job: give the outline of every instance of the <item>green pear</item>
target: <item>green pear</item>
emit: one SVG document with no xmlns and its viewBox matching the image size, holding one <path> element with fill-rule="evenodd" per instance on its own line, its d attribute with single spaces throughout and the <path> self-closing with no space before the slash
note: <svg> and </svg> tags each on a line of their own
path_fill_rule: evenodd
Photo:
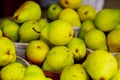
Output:
<svg viewBox="0 0 120 80">
<path fill-rule="evenodd" d="M 89 80 L 88 74 L 87 73 L 84 68 L 83 68 L 81 64 L 73 64 L 75 65 L 67 66 L 65 67 L 61 73 L 60 78 L 60 80 Z"/>
<path fill-rule="evenodd" d="M 41 65 L 45 59 L 48 52 L 49 51 L 49 47 L 44 41 L 40 40 L 34 40 L 30 42 L 29 43 L 26 49 L 26 57 L 28 61 L 34 64 Z"/>
<path fill-rule="evenodd" d="M 39 66 L 35 65 L 32 64 L 32 65 L 26 67 L 25 73 L 24 74 L 24 78 L 21 80 L 47 80 L 45 75 L 41 68 Z"/>
<path fill-rule="evenodd" d="M 81 5 L 77 10 L 78 13 L 81 21 L 83 22 L 88 19 L 93 20 L 94 20 L 95 16 L 96 16 L 96 12 L 95 8 L 90 5 Z"/>
<path fill-rule="evenodd" d="M 34 1 L 25 1 L 24 3 L 20 5 L 18 9 L 14 12 L 13 17 L 14 20 L 19 23 L 22 23 L 26 21 L 33 20 L 38 20 L 41 16 L 41 8 L 39 4 Z"/>
<path fill-rule="evenodd" d="M 81 28 L 79 29 L 77 37 L 83 39 L 84 39 L 85 33 L 86 33 L 90 30 L 95 28 L 94 22 L 92 20 L 88 19 L 86 20 L 81 24 Z"/>
<path fill-rule="evenodd" d="M 117 53 L 115 56 L 116 59 L 118 63 L 118 67 L 120 68 L 120 53 Z"/>
<path fill-rule="evenodd" d="M 64 9 L 60 12 L 59 17 L 58 19 L 67 21 L 73 26 L 80 27 L 81 25 L 81 21 L 80 21 L 78 13 L 73 9 L 69 8 L 66 8 Z"/>
<path fill-rule="evenodd" d="M 24 42 L 25 43 L 30 42 L 30 41 L 39 39 L 40 35 L 40 28 L 37 21 L 27 21 L 25 22 L 20 26 L 19 31 L 20 38 L 20 42 Z"/>
<path fill-rule="evenodd" d="M 51 43 L 54 45 L 65 45 L 70 41 L 74 34 L 74 30 L 73 30 L 71 25 L 69 25 L 71 24 L 67 22 L 62 20 L 56 20 L 52 22 L 49 24 L 48 37 L 48 39 L 50 42 Z"/>
<path fill-rule="evenodd" d="M 84 40 L 88 49 L 95 50 L 101 49 L 102 50 L 108 51 L 107 42 L 106 41 L 106 37 L 105 33 L 98 29 L 91 29 L 91 30 L 86 33 L 85 32 Z"/>
<path fill-rule="evenodd" d="M 44 66 L 43 66 L 41 67 L 45 70 L 46 69 L 50 71 L 61 72 L 65 66 L 72 65 L 74 64 L 74 60 L 72 52 L 69 50 L 71 49 L 69 49 L 65 46 L 55 46 L 57 47 L 53 47 L 48 53 L 46 57 L 45 63 L 46 61 L 45 66 L 44 63 L 43 64 Z"/>
<path fill-rule="evenodd" d="M 2 30 L 0 28 L 0 36 L 3 36 Z"/>
<path fill-rule="evenodd" d="M 15 61 L 16 59 L 16 50 L 13 42 L 9 39 L 5 37 L 0 37 L 0 66 L 4 66 L 10 63 Z"/>
<path fill-rule="evenodd" d="M 118 22 L 116 26 L 115 26 L 113 30 L 116 29 L 120 29 L 120 22 Z"/>
<path fill-rule="evenodd" d="M 18 34 L 19 29 L 19 25 L 14 21 L 10 19 L 4 19 L 1 24 L 1 29 L 3 33 L 3 37 L 4 36 L 15 42 L 18 42 L 19 40 L 19 32 Z"/>
<path fill-rule="evenodd" d="M 84 64 L 84 66 L 86 70 L 90 76 L 93 80 L 110 80 L 110 78 L 112 78 L 116 73 L 118 69 L 118 65 L 117 61 L 113 55 L 109 52 L 102 50 L 95 50 L 95 51 L 88 55 L 88 56 Z"/>
<path fill-rule="evenodd" d="M 119 67 L 117 73 L 109 80 L 120 80 L 120 69 Z"/>
<path fill-rule="evenodd" d="M 50 5 L 47 10 L 47 18 L 50 20 L 54 20 L 58 19 L 59 14 L 62 10 L 63 9 L 60 4 L 56 3 L 54 3 Z"/>
<path fill-rule="evenodd" d="M 79 38 L 74 37 L 74 38 L 71 39 L 71 40 L 67 45 L 68 48 L 73 52 L 74 58 L 76 61 L 80 61 L 81 59 L 85 57 L 86 53 L 86 46 L 83 40 Z"/>
<path fill-rule="evenodd" d="M 108 32 L 112 30 L 113 28 L 114 30 L 114 28 L 117 24 L 119 22 L 120 14 L 120 10 L 114 9 L 103 9 L 99 11 L 96 15 L 95 20 L 95 24 L 97 28 L 105 32 Z M 112 15 L 113 17 L 111 17 Z M 114 15 L 115 16 L 113 16 L 113 15 Z M 109 19 L 108 20 L 108 18 L 109 18 Z"/>
<path fill-rule="evenodd" d="M 119 48 L 120 50 L 120 40 L 119 36 L 120 32 L 120 29 L 116 29 L 112 30 L 112 31 L 108 33 L 107 37 L 107 41 L 108 47 L 110 52 L 120 52 Z"/>
<path fill-rule="evenodd" d="M 38 20 L 37 21 L 40 27 L 40 30 L 45 26 L 49 23 L 48 22 L 46 18 L 41 18 Z"/>
<path fill-rule="evenodd" d="M 1 78 L 1 80 L 23 80 L 25 69 L 26 69 L 24 65 L 18 62 L 14 62 L 16 63 L 12 63 L 7 65 L 2 68 L 0 72 Z"/>
<path fill-rule="evenodd" d="M 60 4 L 64 7 L 67 8 L 71 8 L 75 9 L 79 8 L 82 4 L 82 0 L 60 0 Z"/>
</svg>

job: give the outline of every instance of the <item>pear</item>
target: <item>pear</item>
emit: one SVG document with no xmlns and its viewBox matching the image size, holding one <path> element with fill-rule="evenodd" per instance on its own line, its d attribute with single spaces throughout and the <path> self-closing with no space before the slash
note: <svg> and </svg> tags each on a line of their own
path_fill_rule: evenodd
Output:
<svg viewBox="0 0 120 80">
<path fill-rule="evenodd" d="M 95 51 L 88 55 L 86 60 L 84 64 L 84 66 L 86 70 L 92 79 L 93 80 L 110 80 L 116 73 L 118 69 L 118 65 L 117 61 L 113 55 L 109 52 L 102 50 L 95 50 Z"/>
<path fill-rule="evenodd" d="M 110 52 L 120 52 L 119 48 L 120 50 L 120 40 L 119 36 L 120 32 L 120 29 L 116 29 L 112 30 L 112 31 L 108 33 L 107 37 L 107 41 L 108 47 Z"/>
<path fill-rule="evenodd" d="M 18 62 L 14 62 L 16 63 L 12 63 L 7 65 L 2 68 L 0 72 L 1 78 L 1 80 L 23 80 L 25 70 L 25 66 L 22 64 Z"/>
<path fill-rule="evenodd" d="M 25 22 L 20 26 L 19 31 L 20 38 L 20 42 L 24 42 L 25 43 L 30 42 L 30 41 L 39 39 L 40 35 L 40 29 L 39 25 L 37 21 L 27 21 Z"/>
<path fill-rule="evenodd" d="M 0 36 L 3 36 L 2 30 L 0 28 Z"/>
<path fill-rule="evenodd" d="M 106 41 L 106 37 L 105 33 L 98 29 L 92 29 L 86 33 L 84 37 L 84 40 L 86 45 L 88 49 L 95 50 L 101 49 L 102 50 L 108 51 L 107 42 Z"/>
<path fill-rule="evenodd" d="M 41 16 L 41 8 L 39 4 L 34 1 L 25 1 L 24 3 L 20 5 L 18 9 L 14 12 L 13 17 L 14 20 L 19 23 L 22 23 L 29 20 L 38 20 Z"/>
<path fill-rule="evenodd" d="M 24 74 L 24 78 L 21 80 L 47 80 L 47 79 L 41 68 L 39 66 L 35 65 L 32 64 L 32 65 L 26 67 L 25 73 Z"/>
<path fill-rule="evenodd" d="M 67 66 L 65 67 L 61 73 L 60 78 L 60 80 L 89 80 L 89 79 L 88 75 L 86 71 L 82 66 L 81 64 L 73 64 L 75 65 Z"/>
<path fill-rule="evenodd" d="M 32 41 L 28 44 L 28 45 L 26 49 L 26 57 L 28 61 L 32 63 L 37 65 L 41 65 L 45 59 L 47 54 L 49 50 L 49 47 L 44 41 L 40 40 L 34 40 Z"/>
<path fill-rule="evenodd" d="M 19 29 L 19 25 L 14 21 L 10 19 L 4 19 L 1 24 L 1 29 L 3 33 L 3 37 L 4 36 L 8 38 L 14 42 L 18 42 L 19 40 L 19 32 L 18 34 Z"/>
<path fill-rule="evenodd" d="M 58 19 L 59 14 L 62 10 L 63 9 L 60 4 L 56 3 L 52 3 L 54 4 L 51 4 L 47 10 L 47 18 L 52 21 Z"/>
<path fill-rule="evenodd" d="M 61 20 L 56 20 L 52 22 L 49 24 L 48 36 L 48 40 L 49 40 L 51 44 L 56 45 L 65 45 L 70 41 L 74 34 L 74 29 L 73 31 L 72 27 L 69 22 Z"/>
<path fill-rule="evenodd" d="M 115 25 L 116 26 L 119 21 L 120 15 L 120 10 L 116 9 L 103 9 L 99 11 L 96 15 L 95 20 L 95 24 L 97 28 L 105 32 L 108 32 L 114 29 Z M 112 15 L 113 17 L 111 17 Z M 115 16 L 113 16 L 113 15 L 114 15 Z M 108 18 L 109 18 L 109 19 L 108 20 Z"/>
<path fill-rule="evenodd" d="M 15 61 L 16 59 L 16 50 L 13 42 L 9 39 L 5 37 L 0 37 L 0 66 L 4 66 L 10 63 Z"/>
<path fill-rule="evenodd" d="M 47 62 L 42 64 L 45 65 L 41 67 L 45 70 L 46 69 L 50 71 L 61 72 L 65 66 L 72 65 L 74 64 L 74 60 L 72 52 L 69 50 L 71 49 L 69 49 L 65 46 L 56 46 L 52 48 L 48 53 L 46 57 L 46 58 L 45 62 Z"/>
<path fill-rule="evenodd" d="M 67 21 L 73 26 L 80 27 L 81 25 L 81 21 L 80 21 L 78 13 L 73 9 L 69 8 L 66 8 L 64 9 L 60 12 L 59 17 L 58 19 Z"/>
<path fill-rule="evenodd" d="M 120 80 L 120 75 L 119 77 L 120 73 L 120 69 L 119 67 L 117 73 L 109 80 Z"/>
<path fill-rule="evenodd" d="M 79 38 L 74 37 L 74 38 L 71 39 L 71 40 L 67 45 L 68 48 L 73 52 L 74 58 L 76 61 L 80 61 L 81 59 L 85 57 L 86 53 L 86 46 L 83 40 Z"/>
<path fill-rule="evenodd" d="M 79 8 L 82 4 L 82 0 L 60 0 L 60 4 L 64 7 L 67 8 L 71 8 L 75 9 Z"/>
<path fill-rule="evenodd" d="M 118 67 L 120 68 L 120 53 L 117 53 L 115 56 L 116 59 L 118 63 Z"/>
<path fill-rule="evenodd" d="M 95 16 L 96 16 L 96 12 L 95 8 L 90 5 L 81 5 L 77 10 L 78 13 L 81 21 L 83 22 L 88 19 L 93 20 L 94 20 Z"/>
<path fill-rule="evenodd" d="M 86 20 L 81 24 L 81 28 L 79 29 L 77 37 L 83 39 L 84 39 L 85 33 L 86 33 L 90 30 L 95 28 L 94 22 L 92 20 L 88 19 Z"/>
<path fill-rule="evenodd" d="M 40 30 L 41 29 L 48 24 L 48 22 L 46 18 L 39 18 L 41 19 L 37 20 L 38 24 L 40 26 Z"/>
</svg>

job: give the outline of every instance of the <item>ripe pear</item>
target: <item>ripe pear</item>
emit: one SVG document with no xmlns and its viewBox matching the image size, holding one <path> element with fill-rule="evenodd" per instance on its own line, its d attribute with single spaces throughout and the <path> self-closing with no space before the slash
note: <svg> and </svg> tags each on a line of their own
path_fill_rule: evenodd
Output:
<svg viewBox="0 0 120 80">
<path fill-rule="evenodd" d="M 41 18 L 38 20 L 37 21 L 40 28 L 40 30 L 48 24 L 48 22 L 46 18 Z"/>
<path fill-rule="evenodd" d="M 79 8 L 82 4 L 82 0 L 60 0 L 60 4 L 64 7 L 67 8 L 71 8 L 75 9 Z"/>
<path fill-rule="evenodd" d="M 108 51 L 107 42 L 106 41 L 106 37 L 105 33 L 98 29 L 91 29 L 91 30 L 86 33 L 85 32 L 84 40 L 88 49 L 95 50 L 101 49 L 102 50 Z"/>
<path fill-rule="evenodd" d="M 43 64 L 44 66 L 43 66 L 41 67 L 45 70 L 46 69 L 50 71 L 60 72 L 64 69 L 63 68 L 69 65 L 73 65 L 74 64 L 74 60 L 73 55 L 70 49 L 69 49 L 65 46 L 56 46 L 52 48 L 48 53 L 46 57 L 45 63 L 46 61 L 45 66 L 44 63 Z"/>
<path fill-rule="evenodd" d="M 107 37 L 107 41 L 108 47 L 110 52 L 120 52 L 119 48 L 120 50 L 120 40 L 119 36 L 120 32 L 120 29 L 116 29 L 112 30 L 112 31 L 108 33 Z"/>
<path fill-rule="evenodd" d="M 115 56 L 116 59 L 118 63 L 118 67 L 120 68 L 120 53 L 117 53 Z"/>
<path fill-rule="evenodd" d="M 9 39 L 5 37 L 0 37 L 0 66 L 4 66 L 10 63 L 15 61 L 16 59 L 16 50 L 13 42 Z"/>
<path fill-rule="evenodd" d="M 61 73 L 60 78 L 60 80 L 89 80 L 89 79 L 88 75 L 86 71 L 82 66 L 81 64 L 73 64 L 75 65 L 67 66 L 65 67 Z"/>
<path fill-rule="evenodd" d="M 0 28 L 0 36 L 3 36 L 2 30 Z"/>
<path fill-rule="evenodd" d="M 25 1 L 24 3 L 20 5 L 18 9 L 14 12 L 13 17 L 14 20 L 19 23 L 22 23 L 26 21 L 33 20 L 38 20 L 41 16 L 41 8 L 39 4 L 34 1 Z"/>
<path fill-rule="evenodd" d="M 103 9 L 99 11 L 96 15 L 95 19 L 95 23 L 96 27 L 102 31 L 107 32 L 108 32 L 114 29 L 114 28 L 117 24 L 119 22 L 120 14 L 120 10 L 114 9 Z M 111 17 L 112 15 L 113 17 Z M 113 15 L 114 15 L 115 16 L 113 16 Z M 109 18 L 109 19 L 108 20 L 108 18 Z"/>
<path fill-rule="evenodd" d="M 86 33 L 90 30 L 95 28 L 94 22 L 92 20 L 88 19 L 86 20 L 81 24 L 81 28 L 79 29 L 77 37 L 83 39 L 84 39 L 85 33 Z"/>
<path fill-rule="evenodd" d="M 93 80 L 110 80 L 116 73 L 118 69 L 118 65 L 117 61 L 113 55 L 109 52 L 102 50 L 95 50 L 95 51 L 88 55 L 86 60 L 84 64 L 84 66 L 86 70 L 92 79 Z"/>
<path fill-rule="evenodd" d="M 30 42 L 30 41 L 39 39 L 40 35 L 40 29 L 39 25 L 37 21 L 27 21 L 25 22 L 20 26 L 19 31 L 20 38 L 20 42 L 24 42 L 25 43 Z"/>
<path fill-rule="evenodd" d="M 47 80 L 45 75 L 42 70 L 39 66 L 35 65 L 32 64 L 32 65 L 26 67 L 26 69 L 24 74 L 24 78 L 21 80 Z"/>
<path fill-rule="evenodd" d="M 1 80 L 23 80 L 25 70 L 25 66 L 21 63 L 17 62 L 13 63 L 7 65 L 2 68 L 0 72 L 1 78 Z"/>
<path fill-rule="evenodd" d="M 54 46 L 53 43 L 52 45 L 48 39 L 48 34 L 49 28 L 49 24 L 45 25 L 41 30 L 40 35 L 40 40 L 44 41 L 46 44 L 47 42 L 47 44 L 50 48 Z"/>
<path fill-rule="evenodd" d="M 51 4 L 47 10 L 47 18 L 52 21 L 58 19 L 59 14 L 62 10 L 63 9 L 60 4 L 56 3 L 52 3 L 54 4 Z"/>
<path fill-rule="evenodd" d="M 73 52 L 74 58 L 76 61 L 80 61 L 81 59 L 85 57 L 86 53 L 86 46 L 83 40 L 79 38 L 74 37 L 74 38 L 71 39 L 71 40 L 67 45 L 68 48 Z"/>
<path fill-rule="evenodd" d="M 19 29 L 19 25 L 14 21 L 10 19 L 7 19 L 7 18 L 3 20 L 1 24 L 1 29 L 3 33 L 3 37 L 4 36 L 15 42 L 18 42 L 19 40 L 19 32 L 18 34 Z"/>
<path fill-rule="evenodd" d="M 74 29 L 73 31 L 72 27 L 69 22 L 61 20 L 56 20 L 52 22 L 49 24 L 48 36 L 48 40 L 49 40 L 51 44 L 56 45 L 65 45 L 70 41 L 74 34 Z"/>
<path fill-rule="evenodd" d="M 93 20 L 94 20 L 95 16 L 96 16 L 96 12 L 95 8 L 90 5 L 81 5 L 77 10 L 78 13 L 81 21 L 83 22 L 88 19 Z"/>
<path fill-rule="evenodd" d="M 81 21 L 80 21 L 78 13 L 73 9 L 71 8 L 66 8 L 64 9 L 60 12 L 59 17 L 58 19 L 67 21 L 73 26 L 80 27 L 81 25 Z"/>
<path fill-rule="evenodd" d="M 49 47 L 44 41 L 40 40 L 34 40 L 30 42 L 29 43 L 26 49 L 26 57 L 28 61 L 32 63 L 37 65 L 41 65 L 45 59 L 48 52 L 49 51 Z"/>
<path fill-rule="evenodd" d="M 119 67 L 117 73 L 109 80 L 120 80 L 120 69 Z"/>
</svg>

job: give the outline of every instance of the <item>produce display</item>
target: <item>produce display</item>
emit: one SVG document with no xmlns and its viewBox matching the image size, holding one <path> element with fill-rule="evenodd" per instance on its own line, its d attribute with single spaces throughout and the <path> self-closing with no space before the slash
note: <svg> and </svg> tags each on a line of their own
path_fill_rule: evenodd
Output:
<svg viewBox="0 0 120 80">
<path fill-rule="evenodd" d="M 13 16 L 3 18 L 0 23 L 0 80 L 120 80 L 120 53 L 119 55 L 120 49 L 120 36 L 119 38 L 120 30 L 120 24 L 119 20 L 120 16 L 120 9 L 109 9 L 111 8 L 102 9 L 98 11 L 92 6 L 88 4 L 83 4 L 83 0 L 60 0 L 56 2 L 51 4 L 50 3 L 46 10 L 46 14 L 42 13 L 43 9 L 41 6 L 44 6 L 32 1 L 26 1 L 14 12 Z M 24 63 L 18 60 L 18 58 L 25 62 Z M 42 15 L 46 15 L 43 18 Z"/>
</svg>

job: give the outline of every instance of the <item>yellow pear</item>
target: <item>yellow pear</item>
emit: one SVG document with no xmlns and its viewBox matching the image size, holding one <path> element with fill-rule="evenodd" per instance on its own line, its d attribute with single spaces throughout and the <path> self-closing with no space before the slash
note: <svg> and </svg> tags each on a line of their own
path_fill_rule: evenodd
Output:
<svg viewBox="0 0 120 80">
<path fill-rule="evenodd" d="M 112 31 L 108 33 L 107 37 L 107 41 L 108 47 L 110 52 L 120 52 L 120 39 L 119 35 L 120 33 L 120 29 L 116 29 L 112 30 Z"/>
<path fill-rule="evenodd" d="M 90 5 L 81 5 L 77 10 L 78 13 L 81 20 L 82 21 L 84 21 L 88 19 L 94 20 L 95 16 L 96 16 L 96 12 L 95 8 Z"/>
<path fill-rule="evenodd" d="M 76 26 L 80 27 L 81 25 L 81 24 L 78 13 L 73 9 L 69 8 L 66 8 L 64 9 L 60 12 L 59 17 L 58 19 L 68 21 L 72 26 Z"/>
<path fill-rule="evenodd" d="M 26 1 L 22 4 L 21 4 L 19 8 L 14 12 L 13 16 L 14 20 L 18 22 L 18 23 L 22 23 L 29 20 L 38 20 L 41 16 L 41 8 L 39 4 L 33 1 Z"/>
<path fill-rule="evenodd" d="M 67 8 L 71 8 L 75 9 L 81 6 L 82 2 L 82 0 L 60 0 L 60 4 L 64 7 Z"/>
<path fill-rule="evenodd" d="M 101 49 L 102 50 L 108 51 L 106 39 L 106 37 L 105 33 L 98 29 L 91 29 L 91 30 L 86 33 L 85 32 L 84 40 L 88 49 L 95 50 Z"/>
</svg>

